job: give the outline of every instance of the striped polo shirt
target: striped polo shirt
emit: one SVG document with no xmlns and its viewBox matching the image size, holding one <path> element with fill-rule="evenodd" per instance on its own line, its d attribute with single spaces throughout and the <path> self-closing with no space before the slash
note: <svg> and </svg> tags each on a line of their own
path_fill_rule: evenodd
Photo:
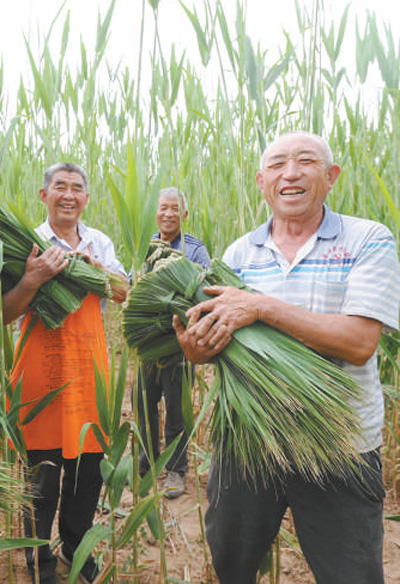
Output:
<svg viewBox="0 0 400 584">
<path fill-rule="evenodd" d="M 260 293 L 275 297 L 313 312 L 355 315 L 376 319 L 383 323 L 384 330 L 394 330 L 398 328 L 400 288 L 400 273 L 395 240 L 387 226 L 373 221 L 337 214 L 324 205 L 324 218 L 318 230 L 298 252 L 294 261 L 290 264 L 274 243 L 271 236 L 272 216 L 267 222 L 230 245 L 222 258 L 249 287 Z M 356 366 L 344 361 L 336 360 L 338 364 L 354 376 L 365 389 L 362 401 L 354 401 L 354 405 L 360 417 L 363 431 L 363 439 L 356 445 L 362 453 L 380 446 L 384 412 L 383 396 L 377 368 L 376 352 L 364 366 Z"/>
</svg>

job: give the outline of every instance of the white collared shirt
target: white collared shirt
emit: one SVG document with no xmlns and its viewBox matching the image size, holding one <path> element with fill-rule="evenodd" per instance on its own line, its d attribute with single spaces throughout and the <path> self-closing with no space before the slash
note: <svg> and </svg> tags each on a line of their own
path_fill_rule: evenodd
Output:
<svg viewBox="0 0 400 584">
<path fill-rule="evenodd" d="M 91 255 L 102 263 L 103 266 L 115 273 L 127 276 L 126 272 L 122 264 L 116 256 L 114 245 L 110 238 L 102 232 L 96 229 L 88 227 L 82 223 L 78 221 L 78 232 L 81 239 L 78 245 L 75 249 L 70 246 L 70 244 L 56 235 L 51 227 L 48 218 L 45 222 L 35 229 L 39 236 L 44 240 L 67 251 L 79 251 Z M 104 311 L 107 304 L 107 299 L 100 299 L 102 312 Z"/>
</svg>

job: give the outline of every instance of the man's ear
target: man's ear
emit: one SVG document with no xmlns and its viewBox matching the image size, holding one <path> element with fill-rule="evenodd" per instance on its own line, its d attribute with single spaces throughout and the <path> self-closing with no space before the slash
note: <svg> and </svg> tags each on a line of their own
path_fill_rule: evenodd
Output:
<svg viewBox="0 0 400 584">
<path fill-rule="evenodd" d="M 263 192 L 264 182 L 263 178 L 263 174 L 261 170 L 259 170 L 256 174 L 256 182 L 260 190 Z"/>
<path fill-rule="evenodd" d="M 42 202 L 46 203 L 47 198 L 47 194 L 45 190 L 42 187 L 39 192 L 40 198 Z"/>
<path fill-rule="evenodd" d="M 329 190 L 332 188 L 334 183 L 335 183 L 341 172 L 341 169 L 338 164 L 334 164 L 329 168 L 328 173 L 328 178 Z"/>
</svg>

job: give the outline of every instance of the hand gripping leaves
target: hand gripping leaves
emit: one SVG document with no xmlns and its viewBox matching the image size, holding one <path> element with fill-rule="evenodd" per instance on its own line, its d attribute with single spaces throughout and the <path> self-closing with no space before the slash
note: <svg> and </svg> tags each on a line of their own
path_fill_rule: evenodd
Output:
<svg viewBox="0 0 400 584">
<path fill-rule="evenodd" d="M 221 457 L 228 453 L 232 454 L 241 468 L 251 476 L 260 473 L 265 477 L 297 470 L 305 477 L 320 480 L 329 473 L 341 474 L 344 469 L 358 466 L 360 460 L 353 444 L 360 432 L 357 415 L 349 403 L 350 398 L 360 397 L 361 390 L 354 380 L 340 368 L 294 339 L 260 322 L 235 331 L 231 343 L 215 357 L 215 378 L 200 416 L 214 402 L 211 420 L 211 434 L 214 445 L 214 456 Z M 207 271 L 162 244 L 156 242 L 151 244 L 145 268 L 145 274 L 131 291 L 124 313 L 124 333 L 129 345 L 138 348 L 139 356 L 146 361 L 156 361 L 160 367 L 181 358 L 182 353 L 171 324 L 172 314 L 178 314 L 185 323 L 185 313 L 188 308 L 209 297 L 203 291 L 203 287 L 216 284 L 234 286 L 248 290 L 241 280 L 221 261 L 214 259 Z"/>
<path fill-rule="evenodd" d="M 111 275 L 100 269 L 85 262 L 82 255 L 68 255 L 69 263 L 65 270 L 41 286 L 30 303 L 34 313 L 39 316 L 46 328 L 54 329 L 60 326 L 68 315 L 78 310 L 87 294 L 91 292 L 100 297 L 107 298 L 112 296 L 110 281 Z M 2 273 L 3 292 L 7 292 L 17 283 L 24 273 L 26 260 L 32 249 L 33 242 L 37 244 L 41 253 L 51 245 L 42 240 L 34 230 L 16 209 L 12 213 L 0 208 L 0 239 L 3 243 L 4 263 Z"/>
</svg>

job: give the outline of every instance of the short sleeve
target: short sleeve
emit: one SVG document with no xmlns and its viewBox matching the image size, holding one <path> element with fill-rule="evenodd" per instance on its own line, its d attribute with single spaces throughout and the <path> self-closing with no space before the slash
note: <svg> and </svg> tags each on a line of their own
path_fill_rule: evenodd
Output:
<svg viewBox="0 0 400 584">
<path fill-rule="evenodd" d="M 102 262 L 104 266 L 112 271 L 126 276 L 126 272 L 122 264 L 116 256 L 114 245 L 112 241 L 106 236 L 106 240 L 102 250 Z"/>
<path fill-rule="evenodd" d="M 97 230 L 88 228 L 88 235 L 90 239 L 87 244 L 84 240 L 81 245 L 84 247 L 88 245 L 91 252 L 103 265 L 105 267 L 111 271 L 122 275 L 127 276 L 126 272 L 123 265 L 117 258 L 114 245 L 111 239 L 105 234 Z"/>
<path fill-rule="evenodd" d="M 191 260 L 196 263 L 200 264 L 203 268 L 207 268 L 209 266 L 210 262 L 210 257 L 206 247 L 204 243 L 200 244 L 202 245 L 197 246 L 193 253 Z"/>
<path fill-rule="evenodd" d="M 387 228 L 380 224 L 376 224 L 370 235 L 364 242 L 356 259 L 349 272 L 345 297 L 340 311 L 345 314 L 362 316 L 379 320 L 389 330 L 398 328 L 400 289 L 400 272 L 396 244 L 393 236 Z"/>
</svg>

